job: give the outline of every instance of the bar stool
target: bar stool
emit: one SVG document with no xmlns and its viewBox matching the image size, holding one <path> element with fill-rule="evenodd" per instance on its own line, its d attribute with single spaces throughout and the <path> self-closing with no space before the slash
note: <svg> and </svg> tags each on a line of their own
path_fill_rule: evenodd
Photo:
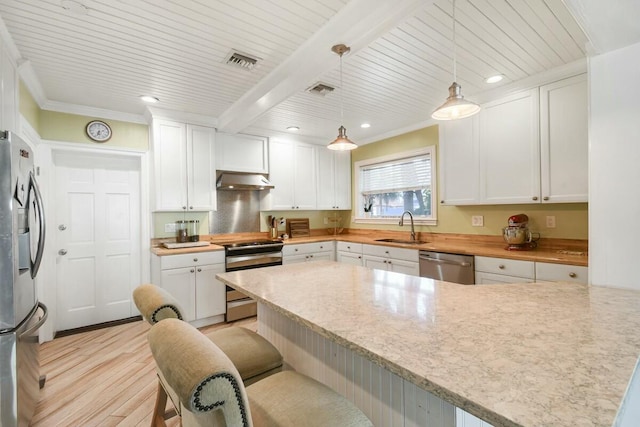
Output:
<svg viewBox="0 0 640 427">
<path fill-rule="evenodd" d="M 246 386 L 282 370 L 283 360 L 282 356 L 279 352 L 268 340 L 256 333 L 246 328 L 232 326 L 222 329 L 216 330 L 204 335 L 226 354 L 239 372 L 240 377 Z M 183 320 L 182 312 L 178 303 L 170 294 L 163 289 L 152 284 L 144 284 L 137 287 L 133 293 L 134 302 L 145 320 L 153 325 L 164 320 L 173 318 Z M 179 414 L 181 410 L 179 399 L 169 391 L 159 387 L 156 403 L 157 407 L 165 408 L 167 393 Z"/>
<path fill-rule="evenodd" d="M 345 398 L 324 385 L 306 376 L 293 371 L 285 371 L 274 374 L 245 388 L 238 371 L 223 351 L 188 323 L 172 318 L 152 326 L 148 336 L 151 351 L 156 362 L 159 378 L 164 387 L 175 393 L 181 403 L 182 425 L 186 427 L 199 426 L 274 426 L 281 427 L 372 426 L 371 421 L 354 405 Z"/>
</svg>

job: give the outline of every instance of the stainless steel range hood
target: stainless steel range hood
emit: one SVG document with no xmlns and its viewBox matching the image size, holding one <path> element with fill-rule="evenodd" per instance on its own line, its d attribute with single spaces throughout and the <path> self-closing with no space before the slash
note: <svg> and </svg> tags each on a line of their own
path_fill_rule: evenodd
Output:
<svg viewBox="0 0 640 427">
<path fill-rule="evenodd" d="M 260 174 L 234 173 L 226 172 L 222 172 L 217 180 L 216 187 L 221 190 L 262 190 L 275 188 L 267 178 Z"/>
</svg>

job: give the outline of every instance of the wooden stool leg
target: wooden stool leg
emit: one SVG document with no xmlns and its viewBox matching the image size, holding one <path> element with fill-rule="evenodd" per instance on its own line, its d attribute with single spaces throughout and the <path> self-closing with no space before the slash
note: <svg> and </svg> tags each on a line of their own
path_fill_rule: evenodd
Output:
<svg viewBox="0 0 640 427">
<path fill-rule="evenodd" d="M 152 417 L 151 427 L 166 427 L 165 418 L 165 411 L 167 400 L 167 394 L 166 392 L 158 380 L 158 386 L 155 405 L 153 410 Z"/>
</svg>

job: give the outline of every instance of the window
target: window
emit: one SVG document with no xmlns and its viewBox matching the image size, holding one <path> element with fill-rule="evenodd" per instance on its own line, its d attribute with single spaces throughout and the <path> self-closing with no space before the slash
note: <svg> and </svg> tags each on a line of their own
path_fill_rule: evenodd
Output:
<svg viewBox="0 0 640 427">
<path fill-rule="evenodd" d="M 435 177 L 435 147 L 431 146 L 420 150 L 360 161 L 355 164 L 356 174 L 356 188 L 358 189 L 356 222 L 396 223 L 404 211 L 411 211 L 416 222 L 426 224 L 435 225 L 436 215 L 435 203 L 437 199 Z"/>
</svg>

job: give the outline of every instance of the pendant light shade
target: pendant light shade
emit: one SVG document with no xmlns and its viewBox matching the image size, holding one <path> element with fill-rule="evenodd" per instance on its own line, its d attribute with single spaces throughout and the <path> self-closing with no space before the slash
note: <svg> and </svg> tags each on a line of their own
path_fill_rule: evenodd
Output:
<svg viewBox="0 0 640 427">
<path fill-rule="evenodd" d="M 341 124 L 338 130 L 338 137 L 326 147 L 331 150 L 342 151 L 353 150 L 358 146 L 346 136 L 346 129 L 343 125 L 344 120 L 343 117 L 343 96 L 342 89 L 343 91 L 342 70 L 342 58 L 343 54 L 350 51 L 350 48 L 343 44 L 339 44 L 332 47 L 332 51 L 340 56 L 340 96 Z"/>
<path fill-rule="evenodd" d="M 469 117 L 479 112 L 481 107 L 479 105 L 465 99 L 461 92 L 461 87 L 456 81 L 456 43 L 455 38 L 456 34 L 455 29 L 456 25 L 455 12 L 455 0 L 453 0 L 453 82 L 449 89 L 449 95 L 446 101 L 432 113 L 432 118 L 438 120 L 454 120 Z"/>
</svg>

